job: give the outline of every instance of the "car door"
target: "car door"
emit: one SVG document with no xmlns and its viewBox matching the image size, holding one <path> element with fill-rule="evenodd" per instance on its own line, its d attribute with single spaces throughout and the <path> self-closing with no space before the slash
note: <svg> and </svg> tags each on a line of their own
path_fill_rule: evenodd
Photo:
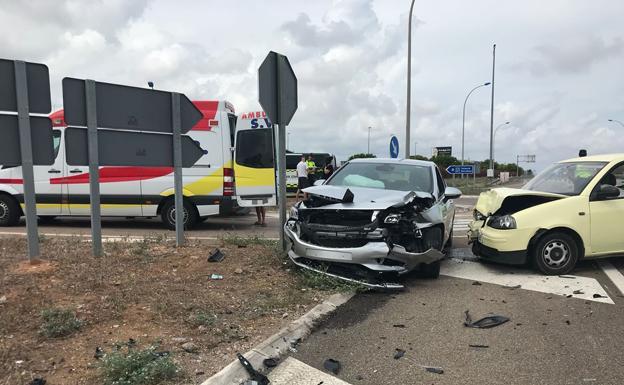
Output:
<svg viewBox="0 0 624 385">
<path fill-rule="evenodd" d="M 445 241 L 451 235 L 450 233 L 453 226 L 454 212 L 454 204 L 452 200 L 446 200 L 444 194 L 446 187 L 446 185 L 444 181 L 438 168 L 435 166 L 435 175 L 437 187 L 437 192 L 436 190 L 437 198 L 437 203 L 440 207 L 442 217 L 443 217 L 445 232 Z"/>
<path fill-rule="evenodd" d="M 590 209 L 591 239 L 591 246 L 592 254 L 601 254 L 620 253 L 624 252 L 624 162 L 614 167 L 600 180 L 592 191 L 589 205 Z M 601 184 L 609 184 L 614 185 L 620 189 L 620 193 L 619 197 L 608 199 L 600 199 L 597 195 L 597 191 Z"/>
<path fill-rule="evenodd" d="M 64 214 L 62 204 L 62 179 L 65 175 L 66 170 L 64 162 L 64 146 L 62 142 L 62 131 L 59 129 L 53 129 L 53 135 L 54 153 L 55 159 L 53 165 L 39 165 L 33 167 L 35 183 L 36 202 L 37 214 L 44 216 L 54 216 Z"/>
<path fill-rule="evenodd" d="M 234 166 L 234 173 L 237 202 L 241 207 L 270 206 L 276 206 L 276 195 L 273 129 L 268 128 L 239 130 L 236 136 Z"/>
</svg>

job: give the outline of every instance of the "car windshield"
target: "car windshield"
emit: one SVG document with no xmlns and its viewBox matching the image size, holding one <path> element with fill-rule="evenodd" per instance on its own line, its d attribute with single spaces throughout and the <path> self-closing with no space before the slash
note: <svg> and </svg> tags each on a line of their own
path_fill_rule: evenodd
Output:
<svg viewBox="0 0 624 385">
<path fill-rule="evenodd" d="M 423 166 L 407 164 L 377 163 L 349 163 L 339 169 L 326 183 L 328 185 L 352 187 L 363 187 L 389 190 L 433 192 L 433 184 L 431 168 L 427 166 Z"/>
<path fill-rule="evenodd" d="M 567 195 L 579 195 L 592 179 L 607 163 L 605 162 L 567 162 L 563 163 L 557 163 L 552 165 L 527 183 L 523 188 L 528 190 L 537 191 Z"/>
</svg>

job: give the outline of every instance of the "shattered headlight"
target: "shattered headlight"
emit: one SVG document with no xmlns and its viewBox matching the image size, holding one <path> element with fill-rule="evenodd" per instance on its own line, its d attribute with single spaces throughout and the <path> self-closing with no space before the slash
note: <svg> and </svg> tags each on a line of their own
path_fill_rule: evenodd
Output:
<svg viewBox="0 0 624 385">
<path fill-rule="evenodd" d="M 486 219 L 486 216 L 485 216 L 479 212 L 479 211 L 475 209 L 473 212 L 473 219 L 476 221 L 482 221 Z"/>
<path fill-rule="evenodd" d="M 503 230 L 514 229 L 517 227 L 515 218 L 510 215 L 499 216 L 493 217 L 489 220 L 488 225 L 489 226 L 496 229 Z"/>
<path fill-rule="evenodd" d="M 396 224 L 400 222 L 401 216 L 400 214 L 388 214 L 384 219 L 384 223 L 387 224 Z"/>
<path fill-rule="evenodd" d="M 293 219 L 298 219 L 298 209 L 294 206 L 290 208 L 290 210 L 289 217 Z"/>
</svg>

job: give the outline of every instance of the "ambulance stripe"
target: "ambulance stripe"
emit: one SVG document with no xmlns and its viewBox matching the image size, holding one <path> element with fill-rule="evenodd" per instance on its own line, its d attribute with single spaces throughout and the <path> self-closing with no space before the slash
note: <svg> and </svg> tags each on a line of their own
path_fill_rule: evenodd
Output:
<svg viewBox="0 0 624 385">
<path fill-rule="evenodd" d="M 23 180 L 21 179 L 0 179 L 0 183 L 5 184 L 23 184 Z"/>
<path fill-rule="evenodd" d="M 169 167 L 104 167 L 99 169 L 100 183 L 125 182 L 145 180 L 161 177 L 169 174 L 173 172 L 173 168 Z M 89 172 L 77 175 L 50 179 L 50 184 L 84 184 L 89 183 Z"/>
</svg>

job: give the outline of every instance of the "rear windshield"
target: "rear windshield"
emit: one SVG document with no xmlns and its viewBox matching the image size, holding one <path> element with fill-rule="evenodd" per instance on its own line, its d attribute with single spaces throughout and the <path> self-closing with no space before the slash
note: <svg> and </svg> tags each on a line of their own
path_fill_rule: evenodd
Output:
<svg viewBox="0 0 624 385">
<path fill-rule="evenodd" d="M 274 162 L 273 139 L 272 129 L 254 129 L 252 130 L 242 130 L 237 133 L 236 150 L 236 163 L 242 166 L 254 168 L 274 168 Z"/>
<path fill-rule="evenodd" d="M 405 191 L 417 191 L 433 193 L 433 182 L 431 168 L 427 166 L 422 166 L 403 164 L 363 163 L 349 163 L 337 170 L 332 177 L 325 184 L 339 186 L 376 188 L 379 189 Z"/>
</svg>

